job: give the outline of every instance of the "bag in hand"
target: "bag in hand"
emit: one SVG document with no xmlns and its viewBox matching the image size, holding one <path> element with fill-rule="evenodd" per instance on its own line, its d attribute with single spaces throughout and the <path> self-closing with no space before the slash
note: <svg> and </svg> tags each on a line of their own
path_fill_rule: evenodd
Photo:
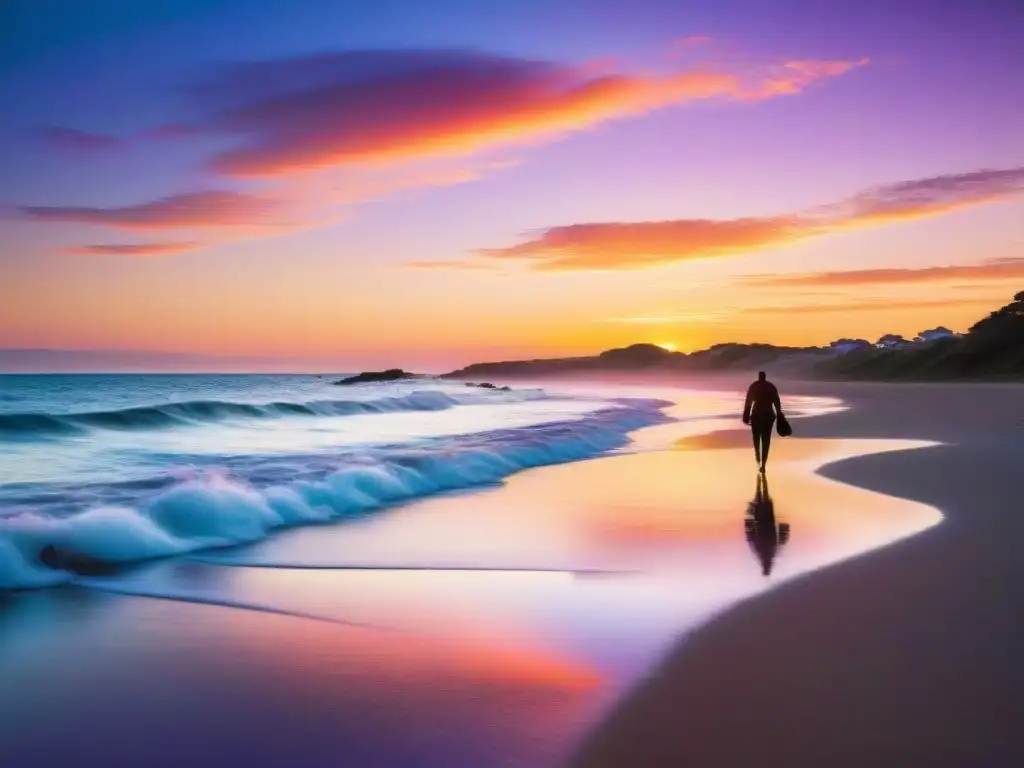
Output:
<svg viewBox="0 0 1024 768">
<path fill-rule="evenodd" d="M 784 415 L 780 413 L 776 425 L 778 435 L 782 437 L 787 437 L 792 435 L 792 427 Z"/>
</svg>

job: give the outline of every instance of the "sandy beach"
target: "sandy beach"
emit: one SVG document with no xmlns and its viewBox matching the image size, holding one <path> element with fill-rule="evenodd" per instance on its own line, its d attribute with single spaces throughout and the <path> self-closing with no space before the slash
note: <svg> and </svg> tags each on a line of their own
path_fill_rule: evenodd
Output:
<svg viewBox="0 0 1024 768">
<path fill-rule="evenodd" d="M 791 385 L 788 391 L 825 392 L 842 397 L 851 409 L 801 423 L 801 437 L 931 439 L 943 445 L 845 460 L 823 468 L 825 477 L 938 507 L 947 519 L 913 537 L 796 580 L 724 614 L 685 640 L 589 737 L 573 762 L 580 766 L 730 766 L 753 762 L 766 765 L 1007 766 L 1024 762 L 1020 724 L 1024 709 L 1024 670 L 1018 661 L 1021 630 L 1020 585 L 1024 579 L 1021 458 L 1024 445 L 1024 389 L 1007 385 L 822 385 Z M 781 458 L 790 447 L 785 443 L 777 449 Z"/>
<path fill-rule="evenodd" d="M 806 416 L 794 421 L 800 437 L 775 443 L 767 481 L 784 537 L 755 541 L 748 523 L 758 478 L 745 431 L 716 415 L 736 394 L 689 395 L 669 413 L 687 420 L 640 429 L 627 453 L 518 472 L 498 489 L 438 496 L 340 524 L 292 529 L 252 546 L 176 558 L 112 578 L 85 578 L 61 588 L 8 594 L 0 611 L 1 760 L 10 765 L 222 765 L 541 766 L 566 764 L 629 765 L 731 764 L 742 757 L 793 765 L 877 762 L 929 765 L 940 750 L 954 764 L 978 764 L 976 745 L 1012 750 L 1014 588 L 1013 492 L 1018 487 L 1012 449 L 1022 413 L 1013 388 L 984 388 L 991 424 L 963 415 L 977 388 L 828 387 L 802 387 Z M 948 407 L 959 414 L 937 428 L 930 414 Z M 850 408 L 835 412 L 837 394 Z"/>
</svg>

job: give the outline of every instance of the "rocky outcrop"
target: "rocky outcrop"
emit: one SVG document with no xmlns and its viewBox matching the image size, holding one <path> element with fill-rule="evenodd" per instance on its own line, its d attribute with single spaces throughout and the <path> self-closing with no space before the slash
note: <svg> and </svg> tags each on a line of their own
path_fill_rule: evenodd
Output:
<svg viewBox="0 0 1024 768">
<path fill-rule="evenodd" d="M 382 382 L 419 378 L 419 375 L 415 374 L 397 368 L 380 371 L 373 371 L 365 372 L 333 382 L 336 385 L 353 385 L 365 383 Z"/>
<path fill-rule="evenodd" d="M 708 349 L 690 353 L 672 352 L 653 344 L 637 344 L 628 347 L 608 350 L 596 356 L 484 363 L 474 364 L 450 373 L 442 374 L 442 378 L 466 379 L 553 378 L 586 374 L 645 372 L 694 372 L 755 371 L 764 366 L 785 370 L 806 368 L 815 362 L 833 354 L 830 350 L 814 347 L 784 347 L 765 344 L 719 344 Z"/>
</svg>

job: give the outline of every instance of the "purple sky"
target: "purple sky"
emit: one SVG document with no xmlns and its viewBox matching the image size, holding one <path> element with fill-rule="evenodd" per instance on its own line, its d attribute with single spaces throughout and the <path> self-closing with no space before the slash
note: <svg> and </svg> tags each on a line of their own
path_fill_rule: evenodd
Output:
<svg viewBox="0 0 1024 768">
<path fill-rule="evenodd" d="M 838 337 L 917 332 L 940 323 L 962 329 L 1021 289 L 1024 276 L 1024 4 L 909 0 L 681 3 L 658 0 L 551 0 L 510 3 L 171 0 L 17 0 L 0 5 L 0 269 L 6 291 L 0 318 L 0 348 L 111 351 L 111 367 L 128 351 L 199 355 L 206 365 L 231 368 L 231 358 L 284 358 L 283 367 L 348 369 L 392 364 L 436 370 L 480 359 L 587 353 L 644 340 L 689 349 L 727 340 L 822 344 Z M 879 269 L 871 278 L 830 274 Z"/>
</svg>

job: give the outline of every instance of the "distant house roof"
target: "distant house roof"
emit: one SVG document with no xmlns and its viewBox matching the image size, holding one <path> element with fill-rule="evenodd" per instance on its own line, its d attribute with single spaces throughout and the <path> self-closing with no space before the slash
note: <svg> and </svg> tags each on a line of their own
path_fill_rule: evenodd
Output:
<svg viewBox="0 0 1024 768">
<path fill-rule="evenodd" d="M 937 328 L 921 331 L 917 337 L 918 340 L 923 341 L 929 341 L 954 337 L 958 335 L 951 330 L 942 326 L 937 327 Z"/>
</svg>

